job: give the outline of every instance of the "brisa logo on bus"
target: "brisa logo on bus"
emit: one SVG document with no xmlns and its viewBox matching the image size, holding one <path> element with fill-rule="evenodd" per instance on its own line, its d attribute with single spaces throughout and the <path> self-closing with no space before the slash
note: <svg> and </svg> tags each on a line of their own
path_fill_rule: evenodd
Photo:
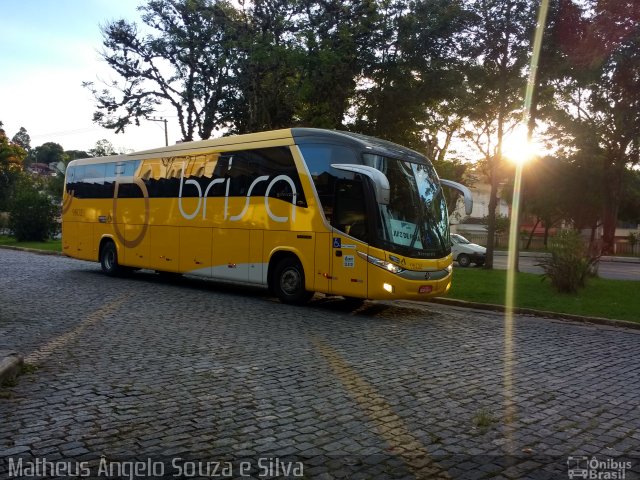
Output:
<svg viewBox="0 0 640 480">
<path fill-rule="evenodd" d="M 269 180 L 269 176 L 261 176 L 255 179 L 250 186 L 246 195 L 245 202 L 243 209 L 238 215 L 229 216 L 228 209 L 228 202 L 231 179 L 219 178 L 213 180 L 208 184 L 203 192 L 198 181 L 191 179 L 184 180 L 184 172 L 186 168 L 186 161 L 182 167 L 178 198 L 178 205 L 180 212 L 184 218 L 190 220 L 196 217 L 202 208 L 202 218 L 206 219 L 206 212 L 207 204 L 206 200 L 211 189 L 214 185 L 226 183 L 224 202 L 224 220 L 237 221 L 242 220 L 248 209 L 252 192 L 256 185 Z M 275 215 L 272 211 L 269 204 L 269 194 L 271 190 L 276 183 L 284 181 L 292 188 L 292 203 L 291 220 L 295 220 L 297 193 L 296 186 L 290 177 L 286 175 L 278 175 L 272 179 L 268 185 L 264 195 L 264 201 L 266 212 L 273 221 L 282 223 L 288 221 L 290 217 Z M 183 194 L 183 187 L 186 185 L 192 185 L 198 190 L 198 201 L 196 209 L 190 213 L 185 212 L 182 202 Z"/>
</svg>

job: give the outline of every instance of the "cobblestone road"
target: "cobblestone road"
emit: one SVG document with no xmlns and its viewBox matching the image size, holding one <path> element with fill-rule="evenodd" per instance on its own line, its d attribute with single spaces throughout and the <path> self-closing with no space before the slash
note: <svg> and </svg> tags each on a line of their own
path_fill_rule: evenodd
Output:
<svg viewBox="0 0 640 480">
<path fill-rule="evenodd" d="M 505 330 L 502 315 L 435 305 L 385 304 L 370 302 L 355 312 L 348 311 L 337 299 L 317 298 L 307 308 L 281 305 L 264 291 L 183 279 L 172 283 L 145 272 L 123 279 L 103 277 L 97 264 L 0 249 L 0 348 L 22 351 L 30 367 L 14 384 L 0 388 L 0 479 L 15 474 L 20 457 L 24 469 L 41 457 L 51 462 L 68 462 L 68 469 L 87 461 L 92 475 L 105 465 L 125 468 L 125 461 L 164 461 L 164 473 L 191 475 L 190 467 L 233 464 L 220 478 L 248 478 L 241 475 L 284 477 L 285 469 L 302 463 L 304 478 L 537 478 L 567 478 L 568 471 L 610 473 L 629 460 L 624 479 L 638 478 L 640 455 L 640 332 L 517 316 L 510 343 L 512 362 L 505 362 Z M 603 463 L 594 469 L 588 465 L 594 456 Z M 242 460 L 251 468 L 242 472 Z"/>
</svg>

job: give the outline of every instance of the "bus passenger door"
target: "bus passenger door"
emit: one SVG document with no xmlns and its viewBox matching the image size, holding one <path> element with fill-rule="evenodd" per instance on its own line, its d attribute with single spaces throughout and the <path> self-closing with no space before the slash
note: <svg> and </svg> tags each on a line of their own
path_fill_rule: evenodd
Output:
<svg viewBox="0 0 640 480">
<path fill-rule="evenodd" d="M 358 251 L 368 255 L 366 206 L 362 182 L 358 180 L 338 180 L 336 186 L 336 193 L 332 221 L 333 227 L 331 240 L 331 273 L 330 292 L 337 295 L 361 297 L 365 298 L 367 294 L 367 261 L 358 255 Z"/>
</svg>

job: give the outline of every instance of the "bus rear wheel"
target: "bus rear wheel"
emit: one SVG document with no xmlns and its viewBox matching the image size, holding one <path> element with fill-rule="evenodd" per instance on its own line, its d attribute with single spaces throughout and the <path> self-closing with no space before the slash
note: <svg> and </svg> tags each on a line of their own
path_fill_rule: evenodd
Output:
<svg viewBox="0 0 640 480">
<path fill-rule="evenodd" d="M 307 303 L 315 293 L 305 290 L 305 281 L 304 270 L 302 265 L 297 258 L 291 257 L 286 257 L 277 264 L 274 272 L 273 281 L 273 291 L 282 302 L 288 304 L 301 305 Z"/>
<path fill-rule="evenodd" d="M 103 246 L 100 252 L 100 262 L 102 271 L 108 275 L 113 276 L 121 274 L 123 270 L 118 261 L 117 250 L 115 244 L 111 241 L 107 241 Z"/>
</svg>

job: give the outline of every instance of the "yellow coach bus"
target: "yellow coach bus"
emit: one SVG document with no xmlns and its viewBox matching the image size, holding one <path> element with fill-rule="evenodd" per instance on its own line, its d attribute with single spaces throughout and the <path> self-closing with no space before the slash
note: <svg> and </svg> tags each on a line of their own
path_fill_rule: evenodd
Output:
<svg viewBox="0 0 640 480">
<path fill-rule="evenodd" d="M 74 258 L 100 262 L 104 272 L 113 275 L 137 268 L 266 286 L 285 303 L 304 304 L 315 292 L 361 299 L 424 299 L 447 292 L 451 283 L 452 260 L 447 209 L 440 183 L 463 190 L 469 210 L 470 193 L 456 182 L 440 181 L 429 160 L 417 152 L 383 140 L 347 132 L 305 128 L 288 129 L 178 144 L 173 146 L 124 155 L 71 161 L 67 169 L 63 202 L 63 253 Z"/>
</svg>

